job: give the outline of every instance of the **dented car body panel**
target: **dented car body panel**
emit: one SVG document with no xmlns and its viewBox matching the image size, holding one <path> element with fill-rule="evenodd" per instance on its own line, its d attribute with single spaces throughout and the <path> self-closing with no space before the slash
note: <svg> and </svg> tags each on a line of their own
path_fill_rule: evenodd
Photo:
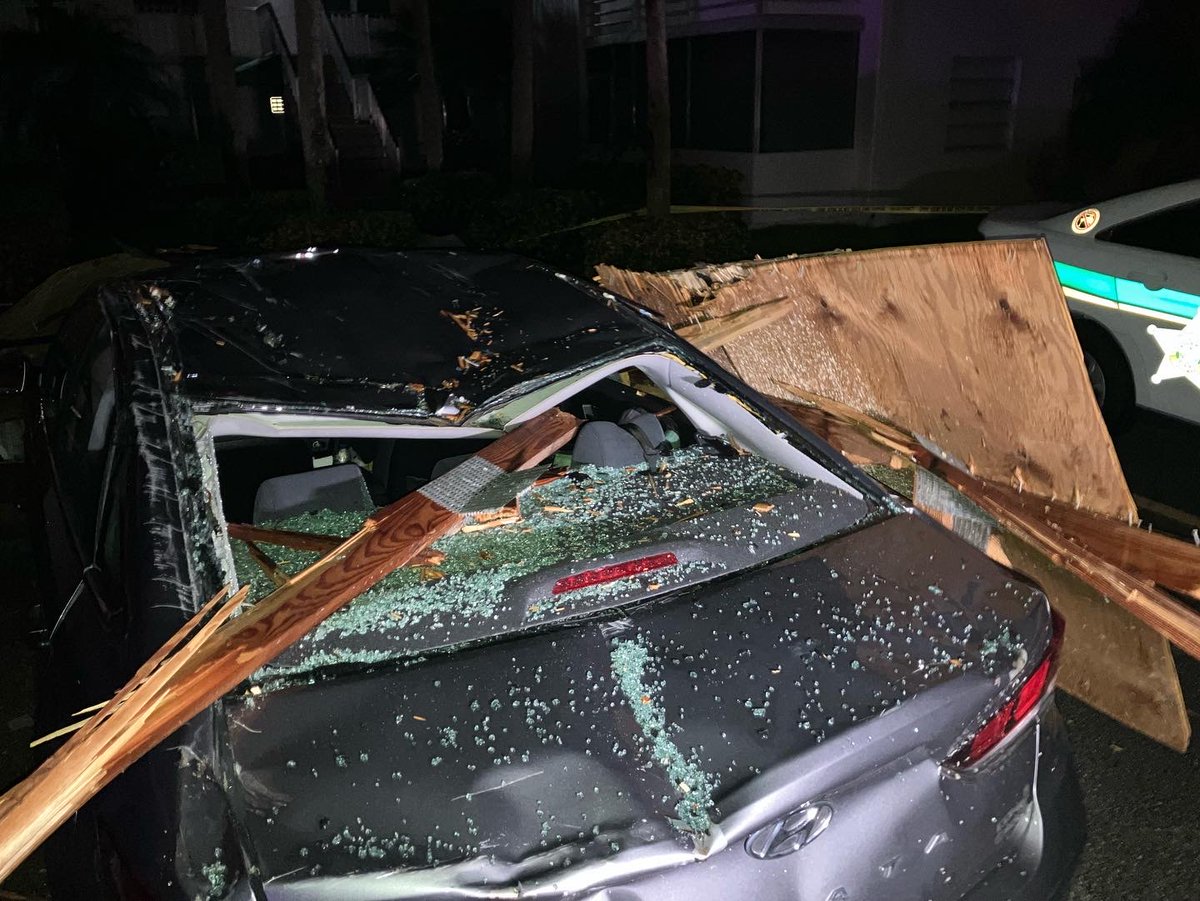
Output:
<svg viewBox="0 0 1200 901">
<path fill-rule="evenodd" d="M 213 500 L 210 436 L 192 426 L 198 414 L 303 414 L 452 429 L 598 364 L 647 352 L 668 354 L 699 373 L 695 384 L 728 397 L 832 474 L 829 484 L 798 481 L 793 493 L 660 527 L 629 550 L 603 548 L 577 558 L 590 567 L 663 551 L 722 559 L 721 568 L 672 584 L 647 577 L 597 604 L 532 617 L 530 604 L 573 570 L 569 560 L 513 582 L 485 616 L 463 617 L 435 641 L 417 631 L 385 642 L 368 629 L 348 657 L 326 667 L 288 657 L 189 725 L 105 790 L 89 809 L 118 878 L 150 897 L 392 898 L 838 898 L 1049 898 L 1068 878 L 1083 837 L 1077 787 L 1051 696 L 980 764 L 966 769 L 948 764 L 1046 653 L 1052 630 L 1045 597 L 921 515 L 898 505 L 826 445 L 630 306 L 533 264 L 510 257 L 341 251 L 193 265 L 105 290 L 101 300 L 118 360 L 113 434 L 125 435 L 132 561 L 124 575 L 125 617 L 102 637 L 114 653 L 87 657 L 84 638 L 96 632 L 77 608 L 51 601 L 67 711 L 95 702 L 96 685 L 116 686 L 230 575 L 220 505 Z M 821 525 L 780 525 L 767 554 L 741 538 L 718 551 L 704 528 L 749 535 L 793 510 L 825 508 Z M 46 503 L 70 503 L 70 480 L 50 472 Z M 48 410 L 71 376 L 52 368 L 42 388 Z M 63 460 L 51 414 L 42 424 L 51 459 Z"/>
<path fill-rule="evenodd" d="M 968 886 L 998 866 L 1023 836 L 991 823 L 991 804 L 976 807 L 968 819 L 941 798 L 942 762 L 976 719 L 991 714 L 996 682 L 1007 679 L 1020 647 L 1036 648 L 1046 613 L 1024 585 L 1006 578 L 965 545 L 918 518 L 897 517 L 800 555 L 671 597 L 569 627 L 457 652 L 392 672 L 299 685 L 226 705 L 230 750 L 255 849 L 271 877 L 297 869 L 346 887 L 365 859 L 381 870 L 437 862 L 441 868 L 390 877 L 385 897 L 455 897 L 460 889 L 551 895 L 563 880 L 592 891 L 616 882 L 623 854 L 636 851 L 640 876 L 733 847 L 738 858 L 750 833 L 816 799 L 832 805 L 832 823 L 806 855 L 835 850 L 855 803 L 877 804 L 877 787 L 913 777 L 895 811 L 903 820 L 919 810 L 909 843 L 883 842 L 867 883 L 856 885 L 843 868 L 830 873 L 855 897 L 878 897 L 869 888 L 915 897 L 938 888 L 940 868 L 955 860 L 957 877 Z M 665 711 L 674 745 L 694 757 L 699 780 L 713 781 L 714 849 L 687 840 L 672 827 L 682 789 L 673 783 L 635 714 L 651 704 Z M 647 648 L 641 680 L 648 694 L 630 696 L 618 664 L 629 643 Z M 1008 786 L 1008 810 L 1028 800 L 1033 762 L 1025 754 Z M 738 884 L 736 867 L 725 883 L 710 885 L 703 897 L 729 897 Z M 911 545 L 927 548 L 928 565 L 912 572 Z M 1006 643 L 988 637 L 1017 622 Z"/>
</svg>

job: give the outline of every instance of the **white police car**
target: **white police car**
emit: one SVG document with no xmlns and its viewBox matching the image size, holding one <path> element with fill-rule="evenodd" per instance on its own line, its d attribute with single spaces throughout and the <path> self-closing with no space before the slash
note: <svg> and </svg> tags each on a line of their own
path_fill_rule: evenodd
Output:
<svg viewBox="0 0 1200 901">
<path fill-rule="evenodd" d="M 1200 424 L 1200 324 L 1195 323 L 1200 304 L 1200 179 L 1135 193 L 1082 208 L 1052 211 L 1044 207 L 1003 208 L 986 217 L 979 228 L 986 238 L 1039 234 L 1045 237 L 1073 317 L 1096 398 L 1110 426 L 1120 426 L 1137 405 Z"/>
</svg>

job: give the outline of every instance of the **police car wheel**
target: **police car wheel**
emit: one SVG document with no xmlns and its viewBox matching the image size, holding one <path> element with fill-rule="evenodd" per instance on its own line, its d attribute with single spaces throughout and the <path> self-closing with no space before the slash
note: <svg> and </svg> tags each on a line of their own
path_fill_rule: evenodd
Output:
<svg viewBox="0 0 1200 901">
<path fill-rule="evenodd" d="M 1082 320 L 1075 320 L 1075 327 L 1080 342 L 1089 381 L 1098 405 L 1110 432 L 1118 432 L 1129 424 L 1135 410 L 1133 380 L 1129 365 L 1119 346 L 1106 330 L 1096 324 Z"/>
</svg>

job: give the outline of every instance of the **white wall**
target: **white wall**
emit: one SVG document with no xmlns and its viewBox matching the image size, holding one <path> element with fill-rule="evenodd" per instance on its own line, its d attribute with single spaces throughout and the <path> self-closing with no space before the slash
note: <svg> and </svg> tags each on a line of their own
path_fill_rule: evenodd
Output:
<svg viewBox="0 0 1200 901">
<path fill-rule="evenodd" d="M 1065 126 L 1082 60 L 1103 55 L 1120 16 L 1137 5 L 1135 0 L 989 0 L 980 3 L 961 0 L 885 0 L 882 55 L 872 155 L 866 189 L 885 195 L 904 194 L 931 201 L 1009 201 L 1021 199 L 1013 194 L 1027 189 L 1025 174 L 1029 158 Z M 945 151 L 947 104 L 952 59 L 956 56 L 1015 56 L 1022 59 L 1011 152 Z"/>
</svg>

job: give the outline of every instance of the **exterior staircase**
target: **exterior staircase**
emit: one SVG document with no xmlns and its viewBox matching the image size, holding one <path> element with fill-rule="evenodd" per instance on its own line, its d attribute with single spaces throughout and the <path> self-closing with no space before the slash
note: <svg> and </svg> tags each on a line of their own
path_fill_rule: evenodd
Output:
<svg viewBox="0 0 1200 901">
<path fill-rule="evenodd" d="M 367 196 L 379 192 L 401 171 L 403 160 L 400 145 L 394 138 L 368 77 L 355 73 L 329 16 L 326 12 L 319 24 L 325 54 L 326 110 L 330 138 L 336 152 L 338 181 L 342 194 L 354 196 Z M 271 2 L 257 6 L 263 47 L 278 55 L 282 62 L 285 79 L 293 110 L 298 102 L 299 86 L 293 50 L 289 45 Z"/>
<path fill-rule="evenodd" d="M 326 106 L 329 131 L 336 151 L 339 187 L 344 194 L 356 197 L 369 196 L 385 190 L 400 170 L 400 153 L 391 154 L 377 123 L 368 118 L 358 118 L 351 98 L 339 76 L 333 59 L 328 55 L 325 60 Z"/>
</svg>

